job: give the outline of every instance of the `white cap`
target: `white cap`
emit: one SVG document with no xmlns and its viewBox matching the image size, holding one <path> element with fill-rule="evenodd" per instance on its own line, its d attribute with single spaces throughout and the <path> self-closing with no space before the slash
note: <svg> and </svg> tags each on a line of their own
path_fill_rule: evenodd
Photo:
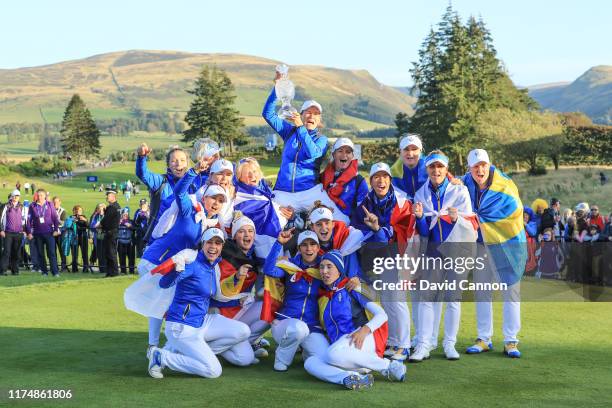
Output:
<svg viewBox="0 0 612 408">
<path fill-rule="evenodd" d="M 206 229 L 202 236 L 202 242 L 204 242 L 208 241 L 214 237 L 218 237 L 219 238 L 223 241 L 225 242 L 225 236 L 224 232 L 220 229 L 215 227 L 210 228 Z"/>
<path fill-rule="evenodd" d="M 303 104 L 300 110 L 300 113 L 304 111 L 313 106 L 318 108 L 320 113 L 322 114 L 322 109 L 321 105 L 317 102 L 313 100 L 306 100 Z"/>
<path fill-rule="evenodd" d="M 254 223 L 249 217 L 242 215 L 238 217 L 232 222 L 231 234 L 232 232 L 232 238 L 234 238 L 237 232 L 243 227 L 248 225 L 252 226 L 256 232 L 256 228 Z"/>
<path fill-rule="evenodd" d="M 309 216 L 309 221 L 313 224 L 321 220 L 333 220 L 333 218 L 332 211 L 329 209 L 324 207 L 320 207 L 315 209 L 314 209 Z"/>
<path fill-rule="evenodd" d="M 588 203 L 584 202 L 577 204 L 575 208 L 575 211 L 583 211 L 588 212 L 590 208 Z"/>
<path fill-rule="evenodd" d="M 228 201 L 227 194 L 224 188 L 218 185 L 211 185 L 202 188 L 206 188 L 206 189 L 203 194 L 204 197 L 214 196 L 218 195 L 222 195 L 225 199 L 226 203 Z"/>
<path fill-rule="evenodd" d="M 231 162 L 225 159 L 220 159 L 218 160 L 217 160 L 211 165 L 210 172 L 212 174 L 228 170 L 233 174 L 234 170 L 233 166 Z"/>
<path fill-rule="evenodd" d="M 484 163 L 490 164 L 490 161 L 489 156 L 486 150 L 480 149 L 474 149 L 469 152 L 467 160 L 469 165 L 467 166 L 472 167 L 481 162 L 486 162 Z"/>
<path fill-rule="evenodd" d="M 301 232 L 298 237 L 298 243 L 297 241 L 298 247 L 302 243 L 307 239 L 311 239 L 315 241 L 319 245 L 319 241 L 317 236 L 316 233 L 310 230 L 306 230 L 302 232 Z"/>
<path fill-rule="evenodd" d="M 417 147 L 422 150 L 423 148 L 422 142 L 419 136 L 415 134 L 406 134 L 400 141 L 399 145 L 400 149 L 401 150 L 402 150 L 411 145 L 413 145 Z"/>
<path fill-rule="evenodd" d="M 387 173 L 390 177 L 392 177 L 390 168 L 387 164 L 382 162 L 378 162 L 373 165 L 370 170 L 369 176 L 370 178 L 377 173 L 382 171 Z"/>
<path fill-rule="evenodd" d="M 16 196 L 20 196 L 20 191 L 17 189 L 16 189 L 12 191 L 10 195 L 12 196 L 10 197 Z"/>
<path fill-rule="evenodd" d="M 205 138 L 203 139 L 199 139 L 194 145 L 194 149 L 199 149 L 199 156 L 205 158 L 211 157 L 220 152 L 221 149 L 218 143 L 213 140 L 209 138 Z"/>
<path fill-rule="evenodd" d="M 332 153 L 344 146 L 347 146 L 354 150 L 354 145 L 351 139 L 342 137 L 337 139 L 332 148 Z"/>
</svg>

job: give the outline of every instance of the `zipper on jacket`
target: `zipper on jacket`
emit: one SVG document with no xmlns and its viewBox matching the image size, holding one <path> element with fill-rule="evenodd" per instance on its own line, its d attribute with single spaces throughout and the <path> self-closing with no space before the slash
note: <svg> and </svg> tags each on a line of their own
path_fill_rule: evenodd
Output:
<svg viewBox="0 0 612 408">
<path fill-rule="evenodd" d="M 441 243 L 444 240 L 442 230 L 440 217 L 438 215 L 437 223 L 439 228 L 440 237 Z M 439 192 L 436 192 L 436 195 L 438 206 L 437 210 L 440 211 L 441 205 L 439 194 Z"/>
<path fill-rule="evenodd" d="M 170 248 L 169 248 L 165 250 L 162 254 L 159 259 L 159 261 L 163 261 L 162 260 L 166 254 L 170 251 Z"/>
<path fill-rule="evenodd" d="M 190 309 L 190 304 L 189 302 L 184 310 L 182 317 L 182 321 L 183 319 L 184 321 L 189 313 Z"/>
<path fill-rule="evenodd" d="M 300 320 L 303 320 L 304 315 L 306 306 L 311 290 L 312 285 L 313 284 L 309 283 L 307 294 L 304 301 L 300 318 Z"/>
<path fill-rule="evenodd" d="M 329 314 L 330 318 L 334 324 L 336 329 L 336 335 L 338 338 L 339 334 L 339 329 L 337 324 L 334 319 L 332 313 L 332 311 L 333 295 L 331 300 L 330 298 L 329 305 Z"/>
<path fill-rule="evenodd" d="M 292 193 L 295 192 L 294 185 L 295 187 L 295 178 L 297 166 L 297 160 L 301 146 L 301 142 L 298 142 L 298 147 L 294 158 L 292 178 Z"/>
</svg>

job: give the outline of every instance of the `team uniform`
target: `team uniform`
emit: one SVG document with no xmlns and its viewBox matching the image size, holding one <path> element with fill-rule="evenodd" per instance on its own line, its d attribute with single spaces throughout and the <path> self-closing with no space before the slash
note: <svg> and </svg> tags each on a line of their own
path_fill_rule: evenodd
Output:
<svg viewBox="0 0 612 408">
<path fill-rule="evenodd" d="M 368 211 L 378 217 L 380 230 L 371 234 L 366 242 L 377 242 L 386 245 L 379 249 L 388 251 L 387 243 L 395 243 L 400 254 L 404 253 L 409 244 L 413 242 L 415 231 L 415 222 L 412 213 L 412 204 L 403 192 L 395 190 L 391 185 L 385 197 L 379 198 L 372 189 L 356 210 L 352 225 L 364 231 L 370 231 L 369 227 L 362 222 L 365 216 L 362 206 L 366 207 Z M 393 355 L 395 359 L 406 360 L 411 345 L 410 330 L 410 314 L 405 293 L 401 291 L 383 291 L 382 296 L 382 305 L 389 318 L 389 333 L 388 344 L 391 349 L 388 354 Z M 397 271 L 388 271 L 386 281 L 397 281 Z M 370 174 L 374 174 L 379 170 L 376 164 Z M 364 277 L 367 281 L 370 277 Z M 388 170 L 383 170 L 389 174 Z"/>
<path fill-rule="evenodd" d="M 218 224 L 217 215 L 209 219 L 203 206 L 198 199 L 201 195 L 191 196 L 188 192 L 197 176 L 194 170 L 190 169 L 176 184 L 173 196 L 175 209 L 168 208 L 160 218 L 153 232 L 154 241 L 147 246 L 138 267 L 138 272 L 141 277 L 149 274 L 151 270 L 182 250 L 189 248 L 195 248 L 198 244 L 204 231 L 208 228 Z M 149 316 L 149 345 L 158 345 L 162 321 L 161 317 Z M 157 292 L 162 298 L 156 300 L 161 305 L 167 305 L 172 298 L 172 291 Z M 216 185 L 214 191 L 220 194 L 225 194 L 224 190 Z M 214 189 L 209 189 L 211 194 Z"/>
<path fill-rule="evenodd" d="M 334 216 L 348 223 L 348 219 L 343 212 L 337 209 L 335 204 L 323 190 L 323 186 L 318 181 L 320 168 L 328 148 L 327 144 L 328 140 L 326 136 L 320 135 L 317 129 L 309 130 L 304 126 L 296 127 L 280 118 L 275 111 L 275 107 L 277 99 L 274 87 L 264 106 L 262 115 L 266 122 L 280 135 L 284 142 L 284 146 L 279 170 L 274 190 L 275 200 L 280 206 L 290 206 L 298 213 L 308 210 L 315 201 L 319 200 L 327 206 L 335 209 Z"/>
<path fill-rule="evenodd" d="M 425 184 L 428 179 L 427 169 L 426 168 L 424 159 L 422 156 L 414 168 L 407 167 L 400 158 L 392 165 L 391 169 L 393 186 L 402 191 L 411 199 L 415 196 L 416 192 Z"/>
<path fill-rule="evenodd" d="M 344 385 L 353 389 L 371 385 L 372 377 L 360 374 L 365 370 L 373 370 L 379 372 L 388 377 L 403 381 L 405 373 L 405 368 L 402 363 L 383 358 L 387 334 L 387 316 L 384 310 L 369 298 L 362 294 L 361 287 L 349 292 L 344 287 L 350 278 L 344 276 L 344 267 L 341 254 L 337 251 L 332 251 L 322 257 L 333 262 L 341 273 L 339 278 L 332 284 L 321 289 L 319 295 L 320 319 L 331 344 L 325 353 L 309 357 L 305 362 L 304 366 L 307 372 L 324 381 Z M 352 343 L 350 335 L 363 326 L 367 326 L 370 330 L 360 350 Z"/>
<path fill-rule="evenodd" d="M 429 258 L 438 258 L 443 259 L 450 254 L 441 250 L 441 243 L 450 242 L 464 243 L 476 241 L 475 222 L 472 212 L 470 197 L 466 187 L 462 185 L 452 185 L 446 177 L 443 182 L 436 188 L 429 181 L 419 189 L 415 196 L 415 202 L 423 203 L 423 216 L 417 220 L 417 228 L 427 247 L 426 254 Z M 443 345 L 447 359 L 458 359 L 459 356 L 454 348 L 459 327 L 461 310 L 461 290 L 451 291 L 426 290 L 419 293 L 418 328 L 418 343 L 415 353 L 410 357 L 410 361 L 420 361 L 429 357 L 429 352 L 433 347 L 432 338 L 436 321 L 435 317 L 434 304 L 442 301 L 446 302 L 444 336 Z M 448 271 L 434 264 L 433 267 L 422 271 L 420 278 L 436 283 L 457 281 L 457 274 L 453 271 Z M 459 214 L 457 222 L 452 222 L 447 212 L 450 207 L 456 208 Z"/>
<path fill-rule="evenodd" d="M 259 341 L 264 334 L 271 326 L 268 322 L 261 320 L 261 312 L 263 304 L 263 300 L 257 298 L 257 288 L 262 286 L 262 279 L 258 279 L 259 273 L 258 260 L 255 255 L 253 247 L 245 254 L 233 240 L 227 240 L 222 251 L 222 255 L 223 259 L 232 265 L 235 272 L 243 265 L 248 264 L 254 268 L 247 273 L 247 275 L 241 284 L 242 289 L 241 292 L 248 295 L 243 301 L 239 300 L 232 300 L 223 302 L 212 299 L 210 307 L 218 310 L 220 314 L 226 317 L 238 320 L 249 326 L 251 333 L 248 340 L 253 347 L 258 350 Z M 235 283 L 239 283 L 236 274 L 226 269 L 227 272 L 221 275 L 222 280 L 233 278 Z M 234 225 L 233 230 L 241 227 Z M 265 356 L 266 352 L 262 354 L 258 356 Z M 240 218 L 236 221 L 240 222 Z"/>
<path fill-rule="evenodd" d="M 496 281 L 508 284 L 508 290 L 503 291 L 503 331 L 506 353 L 511 357 L 520 357 L 520 353 L 516 347 L 520 325 L 520 307 L 519 282 L 524 271 L 527 255 L 525 229 L 523 219 L 522 203 L 515 184 L 511 179 L 491 164 L 489 179 L 485 188 L 481 190 L 469 172 L 462 179 L 469 191 L 473 208 L 479 219 L 478 239 L 479 247 L 486 255 L 488 269 L 484 270 L 475 269 L 474 274 L 474 281 L 491 282 Z M 467 354 L 475 354 L 491 350 L 493 346 L 491 340 L 493 332 L 492 292 L 488 291 L 479 291 L 476 295 L 477 339 L 474 345 L 467 349 Z M 477 150 L 470 152 L 469 158 L 474 155 L 475 164 L 481 161 L 489 162 L 489 158 L 485 151 Z M 529 227 L 536 230 L 535 222 Z"/>
<path fill-rule="evenodd" d="M 275 369 L 279 371 L 285 371 L 291 364 L 298 347 L 302 347 L 305 359 L 310 356 L 324 352 L 329 345 L 318 320 L 318 292 L 322 285 L 318 271 L 319 256 L 313 265 L 307 265 L 299 254 L 286 261 L 277 261 L 283 253 L 282 245 L 277 241 L 266 259 L 263 269 L 266 276 L 265 280 L 264 303 L 261 318 L 272 323 L 271 331 L 274 339 L 278 345 L 275 356 Z"/>
<path fill-rule="evenodd" d="M 215 354 L 219 354 L 234 365 L 245 366 L 256 362 L 252 349 L 248 342 L 250 331 L 246 324 L 225 317 L 219 314 L 208 314 L 210 299 L 221 291 L 215 268 L 221 260 L 221 256 L 211 263 L 200 250 L 194 261 L 184 266 L 184 270 L 179 272 L 175 269 L 163 276 L 159 282 L 159 286 L 164 289 L 176 287 L 174 297 L 166 315 L 166 328 L 165 333 L 168 341 L 163 349 L 153 348 L 150 356 L 149 373 L 156 378 L 162 378 L 161 370 L 164 366 L 177 371 L 209 378 L 220 377 L 222 368 Z M 216 236 L 223 237 L 222 232 L 214 227 Z"/>
<path fill-rule="evenodd" d="M 353 159 L 348 168 L 342 171 L 335 171 L 333 163 L 329 163 L 322 173 L 320 178 L 322 185 L 328 196 L 342 213 L 348 218 L 344 221 L 350 220 L 352 214 L 356 209 L 358 204 L 363 201 L 368 191 L 368 186 L 366 181 L 358 172 L 358 163 L 357 159 Z"/>
</svg>

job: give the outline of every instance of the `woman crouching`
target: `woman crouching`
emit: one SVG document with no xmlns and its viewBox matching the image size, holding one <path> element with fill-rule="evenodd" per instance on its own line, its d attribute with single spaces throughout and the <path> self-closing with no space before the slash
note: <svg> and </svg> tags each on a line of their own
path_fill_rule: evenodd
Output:
<svg viewBox="0 0 612 408">
<path fill-rule="evenodd" d="M 148 371 L 152 378 L 163 378 L 162 368 L 167 367 L 175 371 L 211 378 L 220 377 L 222 370 L 221 365 L 215 354 L 219 354 L 234 365 L 245 366 L 256 362 L 252 349 L 248 341 L 250 330 L 248 326 L 238 321 L 227 318 L 219 314 L 208 314 L 210 299 L 222 292 L 218 280 L 216 266 L 222 260 L 221 255 L 225 239 L 222 231 L 217 228 L 209 228 L 204 233 L 202 250 L 198 252 L 195 261 L 181 267 L 178 263 L 174 270 L 162 277 L 159 283 L 159 287 L 166 288 L 176 285 L 174 299 L 167 312 L 165 333 L 168 340 L 163 350 L 153 346 L 150 355 Z M 248 268 L 241 268 L 238 274 L 246 274 Z"/>
<path fill-rule="evenodd" d="M 365 371 L 375 370 L 391 380 L 404 381 L 406 368 L 401 361 L 382 358 L 387 338 L 387 315 L 381 307 L 362 294 L 360 287 L 349 292 L 345 287 L 350 279 L 345 276 L 343 258 L 339 251 L 333 250 L 323 255 L 320 264 L 320 273 L 324 286 L 320 293 L 319 307 L 321 320 L 331 344 L 325 354 L 308 357 L 304 366 L 307 372 L 321 380 L 342 385 L 350 389 L 357 389 L 371 387 L 373 383 L 373 375 L 359 373 Z M 366 313 L 372 314 L 368 321 Z"/>
</svg>

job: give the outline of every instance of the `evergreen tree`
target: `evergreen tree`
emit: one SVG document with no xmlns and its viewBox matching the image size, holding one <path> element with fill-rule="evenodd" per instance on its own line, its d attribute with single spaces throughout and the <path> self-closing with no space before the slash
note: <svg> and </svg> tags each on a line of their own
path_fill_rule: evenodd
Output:
<svg viewBox="0 0 612 408">
<path fill-rule="evenodd" d="M 196 81 L 194 89 L 186 92 L 195 95 L 185 119 L 190 128 L 183 131 L 183 140 L 188 143 L 203 137 L 209 137 L 218 142 L 224 143 L 229 146 L 229 151 L 233 152 L 235 144 L 242 144 L 246 142 L 246 136 L 243 131 L 243 120 L 239 115 L 239 111 L 233 107 L 236 97 L 233 84 L 225 72 L 215 66 L 211 67 L 205 65 Z"/>
<path fill-rule="evenodd" d="M 397 129 L 396 134 L 396 136 L 398 143 L 402 135 L 408 133 L 409 131 L 410 120 L 408 115 L 407 114 L 403 112 L 398 112 L 394 121 Z"/>
<path fill-rule="evenodd" d="M 89 111 L 78 94 L 74 94 L 65 110 L 60 131 L 62 148 L 64 152 L 76 157 L 83 157 L 98 156 L 101 147 L 99 139 L 100 133 Z"/>
<path fill-rule="evenodd" d="M 527 95 L 526 90 L 518 90 L 513 84 L 496 54 L 491 35 L 483 21 L 472 17 L 464 24 L 456 12 L 449 5 L 436 30 L 432 29 L 423 43 L 419 52 L 419 61 L 413 64 L 411 71 L 415 85 L 413 90 L 418 94 L 415 113 L 410 122 L 411 131 L 421 134 L 429 146 L 442 148 L 454 159 L 454 163 L 462 170 L 464 158 L 470 149 L 484 142 L 475 130 L 475 123 L 481 113 L 500 108 L 521 111 L 536 109 L 538 105 Z"/>
</svg>

